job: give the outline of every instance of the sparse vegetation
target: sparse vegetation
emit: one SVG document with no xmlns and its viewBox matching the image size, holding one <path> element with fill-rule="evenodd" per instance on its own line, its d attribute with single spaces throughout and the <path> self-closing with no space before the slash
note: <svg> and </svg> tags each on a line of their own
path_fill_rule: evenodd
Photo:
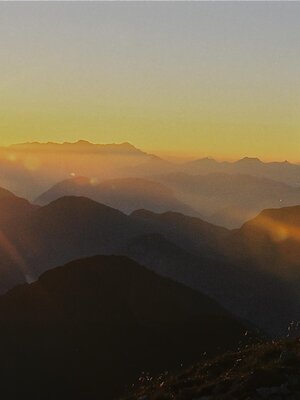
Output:
<svg viewBox="0 0 300 400">
<path fill-rule="evenodd" d="M 300 340 L 294 340 L 274 341 L 248 346 L 235 352 L 229 352 L 212 359 L 203 360 L 199 363 L 187 369 L 183 369 L 175 373 L 165 372 L 154 378 L 145 373 L 141 376 L 137 385 L 132 389 L 132 393 L 125 396 L 121 400 L 211 400 L 230 400 L 243 399 L 247 400 L 272 399 L 283 399 L 296 400 L 300 398 Z"/>
</svg>

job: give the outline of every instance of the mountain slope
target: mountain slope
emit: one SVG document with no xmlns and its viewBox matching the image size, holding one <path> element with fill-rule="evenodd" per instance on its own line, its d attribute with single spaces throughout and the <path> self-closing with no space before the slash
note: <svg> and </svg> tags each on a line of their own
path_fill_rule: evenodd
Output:
<svg viewBox="0 0 300 400">
<path fill-rule="evenodd" d="M 213 301 L 201 294 L 169 280 L 162 278 L 127 258 L 112 256 L 97 256 L 87 259 L 79 260 L 45 273 L 36 283 L 20 286 L 0 297 L 0 335 L 2 394 L 9 392 L 11 398 L 28 396 L 35 398 L 110 399 L 124 390 L 125 385 L 129 385 L 137 379 L 141 372 L 146 370 L 155 373 L 194 361 L 205 351 L 210 353 L 236 346 L 244 338 L 245 327 L 227 313 Z"/>
<path fill-rule="evenodd" d="M 5 230 L 9 224 L 18 223 L 22 219 L 28 216 L 35 210 L 39 207 L 34 205 L 33 205 L 26 200 L 22 198 L 16 196 L 12 193 L 4 189 L 0 188 L 0 229 Z"/>
<path fill-rule="evenodd" d="M 237 228 L 266 208 L 284 207 L 300 204 L 300 187 L 295 187 L 269 179 L 236 173 L 235 174 L 223 173 L 212 173 L 204 175 L 192 175 L 180 173 L 174 173 L 159 178 L 162 183 L 167 182 L 168 186 L 173 189 L 178 198 L 202 214 L 206 216 L 206 219 L 213 223 L 230 228 Z"/>
<path fill-rule="evenodd" d="M 42 272 L 58 264 L 70 261 L 74 259 L 97 254 L 113 254 L 120 253 L 124 248 L 129 237 L 139 235 L 141 227 L 121 212 L 112 208 L 83 197 L 63 197 L 44 207 L 39 208 L 20 228 L 20 232 L 17 241 L 17 245 L 33 271 L 37 276 Z"/>
<path fill-rule="evenodd" d="M 252 220 L 246 223 L 235 235 L 236 239 L 240 241 L 240 251 L 239 255 L 246 254 L 248 258 L 262 269 L 268 270 L 275 274 L 295 283 L 300 282 L 300 206 L 265 210 Z"/>
<path fill-rule="evenodd" d="M 137 210 L 130 215 L 135 219 L 143 221 L 149 224 L 155 232 L 158 232 L 164 235 L 175 243 L 185 248 L 190 252 L 196 254 L 202 254 L 204 251 L 208 253 L 214 252 L 220 248 L 231 232 L 223 227 L 219 227 L 202 220 L 199 218 L 187 216 L 180 213 L 173 212 L 157 213 L 151 212 L 147 210 Z"/>
<path fill-rule="evenodd" d="M 200 159 L 189 162 L 182 166 L 183 171 L 193 174 L 203 174 L 220 172 L 223 173 L 245 174 L 263 178 L 267 178 L 295 186 L 299 186 L 300 165 L 287 162 L 289 161 L 279 162 L 263 162 L 257 158 L 246 157 L 242 159 L 232 162 L 218 162 L 212 159 Z"/>
<path fill-rule="evenodd" d="M 272 250 L 267 266 L 262 263 L 263 258 L 254 258 L 242 232 L 226 230 L 195 218 L 172 212 L 158 214 L 141 210 L 128 216 L 119 211 L 86 198 L 76 197 L 66 197 L 57 200 L 44 207 L 37 207 L 29 214 L 10 223 L 1 231 L 0 250 L 0 290 L 4 292 L 17 284 L 36 280 L 41 273 L 58 265 L 79 258 L 100 254 L 118 254 L 127 255 L 160 274 L 181 282 L 214 298 L 232 313 L 259 326 L 272 335 L 284 333 L 291 320 L 299 318 L 299 285 L 297 279 L 286 279 L 284 275 L 277 273 L 277 263 L 271 260 L 277 254 Z M 292 269 L 286 264 L 286 270 Z"/>
<path fill-rule="evenodd" d="M 259 344 L 231 353 L 227 353 L 211 359 L 203 357 L 194 365 L 188 368 L 184 368 L 179 371 L 171 372 L 154 377 L 148 374 L 143 374 L 136 388 L 121 398 L 128 400 L 147 399 L 151 400 L 162 399 L 169 400 L 174 399 L 183 399 L 187 400 L 200 399 L 230 400 L 235 399 L 251 399 L 255 400 L 268 399 L 294 400 L 300 398 L 300 371 L 299 367 L 300 355 L 300 349 L 299 340 L 295 341 L 281 341 Z"/>
<path fill-rule="evenodd" d="M 18 284 L 35 280 L 44 271 L 55 266 L 78 258 L 97 254 L 118 253 L 125 247 L 129 237 L 138 235 L 140 231 L 139 226 L 129 220 L 127 216 L 119 211 L 95 202 L 91 200 L 78 197 L 67 197 L 58 200 L 45 207 L 34 207 L 33 211 L 11 221 L 2 226 L 0 242 L 0 291 L 5 291 Z"/>
<path fill-rule="evenodd" d="M 19 283 L 24 283 L 27 279 L 27 271 L 25 267 L 25 262 L 19 252 L 17 241 L 20 227 L 37 211 L 39 207 L 31 204 L 26 200 L 18 197 L 4 189 L 0 188 L 0 291 L 4 291 Z"/>
<path fill-rule="evenodd" d="M 171 277 L 211 296 L 233 313 L 256 324 L 272 335 L 284 334 L 289 323 L 300 318 L 300 311 L 299 287 L 295 282 L 287 281 L 276 273 L 276 263 L 269 262 L 269 268 L 263 268 L 260 262 L 255 259 L 247 247 L 247 239 L 243 240 L 243 235 L 239 230 L 231 231 L 210 224 L 201 220 L 174 213 L 155 214 L 141 209 L 131 215 L 136 219 L 140 219 L 149 223 L 153 232 L 158 232 L 160 236 L 146 236 L 142 238 L 137 238 L 130 246 L 127 254 L 139 261 L 152 268 L 160 268 L 161 272 Z"/>
<path fill-rule="evenodd" d="M 156 212 L 173 211 L 177 211 L 191 215 L 196 215 L 197 213 L 189 207 L 177 200 L 173 192 L 166 186 L 151 180 L 136 178 L 128 178 L 107 180 L 100 183 L 92 179 L 84 177 L 79 177 L 66 180 L 55 185 L 37 199 L 36 203 L 42 205 L 48 204 L 52 201 L 64 196 L 82 196 L 87 197 L 99 202 L 120 210 L 126 213 L 130 213 L 137 209 L 144 208 Z"/>
</svg>

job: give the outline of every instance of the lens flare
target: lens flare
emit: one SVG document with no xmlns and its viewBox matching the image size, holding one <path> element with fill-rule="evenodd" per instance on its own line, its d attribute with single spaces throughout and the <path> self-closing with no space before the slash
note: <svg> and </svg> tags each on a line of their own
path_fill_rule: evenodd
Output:
<svg viewBox="0 0 300 400">
<path fill-rule="evenodd" d="M 10 259 L 17 265 L 24 277 L 27 283 L 31 283 L 32 282 L 36 279 L 28 268 L 26 263 L 22 256 L 19 253 L 17 249 L 11 242 L 7 237 L 1 229 L 0 231 L 0 248 L 3 252 Z"/>
<path fill-rule="evenodd" d="M 294 225 L 276 220 L 269 216 L 261 214 L 259 217 L 253 220 L 253 224 L 263 231 L 267 232 L 271 239 L 275 242 L 282 242 L 288 240 L 300 241 L 300 228 Z"/>
</svg>

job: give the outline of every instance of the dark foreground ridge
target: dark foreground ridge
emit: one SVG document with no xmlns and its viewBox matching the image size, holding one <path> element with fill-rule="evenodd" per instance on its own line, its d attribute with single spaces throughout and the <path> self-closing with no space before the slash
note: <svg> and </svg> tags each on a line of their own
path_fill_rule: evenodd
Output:
<svg viewBox="0 0 300 400">
<path fill-rule="evenodd" d="M 126 257 L 108 256 L 97 256 L 72 262 L 44 273 L 37 282 L 17 287 L 0 297 L 0 348 L 1 360 L 0 373 L 1 393 L 10 399 L 99 399 L 108 400 L 120 395 L 137 380 L 142 371 L 149 371 L 154 375 L 166 369 L 176 369 L 182 363 L 189 365 L 198 360 L 201 354 L 206 351 L 212 354 L 235 348 L 245 340 L 246 327 L 210 298 L 180 284 L 159 276 Z"/>
<path fill-rule="evenodd" d="M 145 374 L 140 377 L 137 389 L 120 400 L 250 400 L 300 400 L 300 339 L 290 342 L 280 341 L 254 345 L 238 352 L 227 353 L 216 358 L 207 360 L 174 374 L 168 371 L 153 379 L 149 374 Z"/>
</svg>

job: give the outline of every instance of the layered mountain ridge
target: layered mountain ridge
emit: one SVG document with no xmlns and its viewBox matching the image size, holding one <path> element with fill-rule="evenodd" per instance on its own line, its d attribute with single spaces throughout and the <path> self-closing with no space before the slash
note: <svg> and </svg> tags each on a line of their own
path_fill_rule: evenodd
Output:
<svg viewBox="0 0 300 400">
<path fill-rule="evenodd" d="M 170 212 L 160 214 L 141 210 L 127 215 L 115 209 L 86 198 L 70 196 L 61 198 L 43 207 L 29 205 L 30 213 L 26 208 L 20 217 L 11 208 L 9 224 L 0 224 L 1 234 L 0 248 L 1 258 L 1 291 L 4 292 L 17 284 L 36 280 L 41 273 L 58 265 L 80 258 L 100 254 L 125 254 L 160 274 L 181 282 L 214 298 L 232 313 L 261 327 L 270 333 L 283 333 L 291 319 L 297 319 L 299 315 L 298 274 L 298 251 L 297 242 L 288 237 L 281 243 L 272 241 L 266 246 L 263 240 L 253 247 L 247 237 L 245 224 L 240 230 L 231 231 L 208 223 L 197 218 Z M 277 263 L 272 261 L 280 253 L 284 259 L 285 273 L 281 273 Z M 252 237 L 261 238 L 254 230 Z M 289 248 L 288 257 L 283 253 Z"/>
<path fill-rule="evenodd" d="M 96 256 L 74 262 L 44 273 L 36 283 L 19 286 L 0 297 L 1 362 L 2 394 L 14 398 L 21 396 L 48 399 L 54 398 L 93 399 L 99 397 L 111 400 L 136 381 L 142 371 L 150 371 L 155 374 L 170 368 L 177 368 L 182 364 L 188 364 L 194 361 L 204 352 L 214 354 L 218 351 L 236 347 L 245 341 L 245 332 L 249 330 L 209 298 L 184 286 L 157 275 L 126 257 L 108 256 Z"/>
</svg>

